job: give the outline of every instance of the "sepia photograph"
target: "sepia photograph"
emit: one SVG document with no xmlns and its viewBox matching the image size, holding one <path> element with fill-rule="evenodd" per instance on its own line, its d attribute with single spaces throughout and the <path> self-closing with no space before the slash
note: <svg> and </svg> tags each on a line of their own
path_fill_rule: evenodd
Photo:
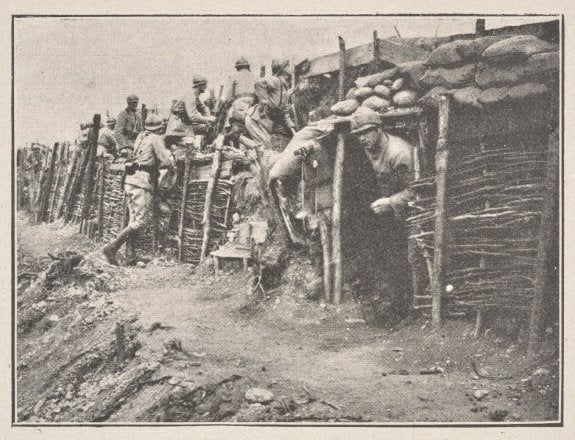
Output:
<svg viewBox="0 0 575 440">
<path fill-rule="evenodd" d="M 507 15 L 12 15 L 12 354 L 12 426 L 165 426 L 169 425 L 563 427 L 563 85 L 564 24 L 562 15 L 520 15 Z"/>
</svg>

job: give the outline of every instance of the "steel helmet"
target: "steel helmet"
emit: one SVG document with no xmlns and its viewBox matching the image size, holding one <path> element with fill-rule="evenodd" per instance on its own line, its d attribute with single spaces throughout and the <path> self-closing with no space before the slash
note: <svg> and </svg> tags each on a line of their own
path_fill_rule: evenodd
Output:
<svg viewBox="0 0 575 440">
<path fill-rule="evenodd" d="M 139 100 L 139 98 L 134 94 L 132 94 L 127 97 L 127 101 L 128 103 L 133 102 L 138 102 Z"/>
<path fill-rule="evenodd" d="M 379 114 L 373 110 L 369 108 L 361 106 L 352 114 L 351 125 L 352 133 L 356 134 L 372 129 L 376 128 L 381 125 L 381 118 Z"/>
<path fill-rule="evenodd" d="M 154 131 L 160 129 L 163 125 L 163 121 L 161 117 L 155 114 L 151 114 L 147 116 L 145 123 L 145 129 L 150 131 Z"/>
<path fill-rule="evenodd" d="M 235 66 L 236 68 L 245 67 L 250 67 L 250 63 L 249 62 L 246 58 L 242 57 L 236 61 Z"/>
<path fill-rule="evenodd" d="M 196 73 L 193 77 L 193 87 L 197 87 L 201 85 L 205 85 L 207 84 L 207 80 L 204 76 L 197 74 Z"/>
<path fill-rule="evenodd" d="M 108 116 L 107 120 L 107 124 L 108 126 L 113 125 L 116 123 L 116 119 L 112 116 Z"/>
</svg>

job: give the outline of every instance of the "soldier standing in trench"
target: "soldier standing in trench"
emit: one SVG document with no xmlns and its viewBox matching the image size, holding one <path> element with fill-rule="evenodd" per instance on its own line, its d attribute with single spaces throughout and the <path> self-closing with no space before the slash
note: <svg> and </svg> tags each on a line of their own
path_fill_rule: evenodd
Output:
<svg viewBox="0 0 575 440">
<path fill-rule="evenodd" d="M 121 111 L 118 115 L 114 132 L 118 150 L 121 155 L 126 155 L 129 159 L 134 149 L 134 142 L 138 135 L 142 130 L 142 123 L 141 118 L 137 111 L 139 99 L 137 96 L 132 94 L 127 97 L 127 108 Z"/>
<path fill-rule="evenodd" d="M 414 197 L 408 186 L 413 179 L 413 149 L 411 145 L 401 138 L 390 134 L 383 130 L 379 114 L 372 110 L 361 106 L 352 116 L 352 134 L 356 137 L 358 145 L 363 149 L 375 173 L 377 184 L 377 190 L 382 197 L 372 202 L 370 206 L 374 213 L 383 215 L 387 213 L 394 214 L 386 217 L 387 233 L 385 250 L 386 262 L 391 279 L 390 306 L 386 313 L 389 320 L 399 320 L 408 314 L 411 303 L 411 282 L 409 266 L 407 261 L 408 247 L 405 219 L 407 212 L 408 202 Z"/>
<path fill-rule="evenodd" d="M 245 124 L 248 132 L 253 140 L 261 144 L 266 148 L 272 149 L 271 135 L 277 125 L 286 127 L 289 131 L 289 138 L 295 134 L 295 125 L 289 112 L 289 101 L 290 75 L 287 69 L 289 62 L 285 61 L 281 63 L 274 60 L 272 63 L 272 70 L 273 76 L 260 79 L 255 83 L 255 92 L 258 99 L 258 103 L 247 110 L 245 118 Z"/>
<path fill-rule="evenodd" d="M 128 200 L 129 216 L 129 223 L 119 234 L 117 238 L 103 248 L 103 253 L 109 264 L 118 265 L 116 254 L 121 246 L 136 235 L 138 231 L 144 228 L 152 218 L 153 200 L 153 194 L 160 181 L 164 178 L 172 164 L 169 151 L 165 148 L 163 138 L 157 133 L 163 129 L 163 121 L 158 115 L 152 114 L 147 117 L 145 124 L 145 131 L 139 134 L 134 145 L 133 161 L 126 163 L 125 192 Z M 127 255 L 127 265 L 135 263 L 136 259 L 135 255 Z"/>
</svg>

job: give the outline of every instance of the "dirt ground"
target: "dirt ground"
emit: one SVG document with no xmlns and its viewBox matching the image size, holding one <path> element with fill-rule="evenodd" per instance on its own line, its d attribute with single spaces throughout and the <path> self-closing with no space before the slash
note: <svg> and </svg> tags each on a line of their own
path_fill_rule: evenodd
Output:
<svg viewBox="0 0 575 440">
<path fill-rule="evenodd" d="M 403 423 L 407 422 L 508 423 L 558 420 L 559 408 L 559 370 L 556 327 L 548 329 L 546 349 L 535 362 L 524 357 L 524 341 L 487 327 L 477 339 L 472 336 L 473 322 L 452 319 L 440 331 L 432 332 L 427 317 L 419 317 L 390 330 L 367 326 L 353 305 L 336 307 L 305 299 L 303 292 L 281 289 L 264 301 L 255 301 L 250 292 L 250 275 L 237 268 L 228 270 L 216 280 L 210 267 L 195 268 L 156 258 L 144 268 L 111 267 L 100 259 L 99 244 L 77 234 L 77 227 L 29 224 L 20 216 L 17 231 L 18 245 L 17 421 L 24 423 L 67 422 L 346 422 Z M 44 271 L 53 262 L 49 256 L 68 250 L 84 255 L 83 262 L 61 271 L 47 283 Z M 252 388 L 263 388 L 250 398 L 245 393 Z"/>
</svg>

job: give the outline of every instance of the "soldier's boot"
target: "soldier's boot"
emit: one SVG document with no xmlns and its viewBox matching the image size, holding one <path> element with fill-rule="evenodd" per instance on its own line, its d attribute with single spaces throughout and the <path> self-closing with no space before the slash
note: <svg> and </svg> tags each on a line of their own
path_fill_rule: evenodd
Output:
<svg viewBox="0 0 575 440">
<path fill-rule="evenodd" d="M 134 232 L 134 229 L 130 227 L 127 227 L 121 231 L 117 238 L 108 244 L 103 248 L 102 252 L 108 262 L 113 265 L 118 265 L 118 262 L 116 258 L 116 254 L 122 244 L 123 244 L 131 238 Z"/>
<path fill-rule="evenodd" d="M 134 236 L 132 236 L 126 241 L 125 254 L 125 266 L 135 266 L 138 261 L 135 250 L 133 240 Z"/>
</svg>

